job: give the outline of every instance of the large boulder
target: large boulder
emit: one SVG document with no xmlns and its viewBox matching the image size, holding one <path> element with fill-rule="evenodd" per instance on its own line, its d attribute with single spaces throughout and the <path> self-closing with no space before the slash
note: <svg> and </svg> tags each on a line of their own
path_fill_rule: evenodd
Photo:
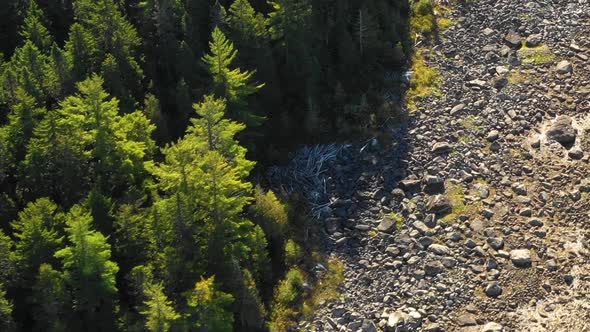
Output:
<svg viewBox="0 0 590 332">
<path fill-rule="evenodd" d="M 572 119 L 568 116 L 559 116 L 554 123 L 547 132 L 547 137 L 558 142 L 563 145 L 574 144 L 577 134 L 577 130 L 572 126 Z"/>
</svg>

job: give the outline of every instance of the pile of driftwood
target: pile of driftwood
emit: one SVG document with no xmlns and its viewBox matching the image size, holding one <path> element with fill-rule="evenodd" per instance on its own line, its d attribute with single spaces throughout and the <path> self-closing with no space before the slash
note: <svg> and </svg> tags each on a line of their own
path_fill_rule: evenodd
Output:
<svg viewBox="0 0 590 332">
<path fill-rule="evenodd" d="M 327 180 L 325 175 L 329 162 L 338 158 L 344 149 L 348 148 L 351 145 L 335 144 L 305 146 L 299 150 L 288 165 L 279 167 L 277 166 L 270 168 L 268 172 L 268 178 L 274 190 L 288 194 L 298 193 L 304 196 L 309 204 L 311 213 L 313 218 L 320 219 L 322 212 L 327 208 L 330 203 L 327 193 Z"/>
</svg>

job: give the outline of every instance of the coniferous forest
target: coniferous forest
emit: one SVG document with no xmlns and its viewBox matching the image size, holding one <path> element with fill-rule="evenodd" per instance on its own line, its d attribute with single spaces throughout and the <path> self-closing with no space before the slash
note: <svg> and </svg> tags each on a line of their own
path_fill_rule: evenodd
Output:
<svg viewBox="0 0 590 332">
<path fill-rule="evenodd" d="M 397 110 L 396 82 L 390 75 L 405 65 L 409 49 L 408 2 L 400 0 L 2 0 L 0 11 L 0 331 L 284 331 L 301 315 L 293 304 L 302 302 L 306 292 L 303 262 L 308 251 L 301 234 L 303 204 L 293 197 L 270 191 L 260 176 L 268 165 L 283 162 L 296 145 L 350 136 L 379 125 Z"/>
</svg>

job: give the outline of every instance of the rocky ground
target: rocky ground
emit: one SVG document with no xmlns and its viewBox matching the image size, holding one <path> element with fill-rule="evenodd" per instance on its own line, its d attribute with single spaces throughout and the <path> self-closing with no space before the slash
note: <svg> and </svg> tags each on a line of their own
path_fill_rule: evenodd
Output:
<svg viewBox="0 0 590 332">
<path fill-rule="evenodd" d="M 346 264 L 346 271 L 341 300 L 325 303 L 312 320 L 301 324 L 299 330 L 309 331 L 590 331 L 590 61 L 590 4 L 588 0 L 472 0 L 453 6 L 453 25 L 441 34 L 441 43 L 427 54 L 428 63 L 438 67 L 444 79 L 441 98 L 427 98 L 419 102 L 419 111 L 411 114 L 406 123 L 393 130 L 392 146 L 374 143 L 363 149 L 359 146 L 350 146 L 329 169 L 327 187 L 331 200 L 325 221 L 329 242 L 327 250 Z"/>
</svg>

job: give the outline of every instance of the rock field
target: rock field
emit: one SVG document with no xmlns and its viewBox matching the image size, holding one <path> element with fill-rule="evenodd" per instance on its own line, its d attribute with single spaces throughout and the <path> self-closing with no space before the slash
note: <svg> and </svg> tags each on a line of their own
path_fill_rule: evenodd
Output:
<svg viewBox="0 0 590 332">
<path fill-rule="evenodd" d="M 331 203 L 324 221 L 328 238 L 327 251 L 345 262 L 346 268 L 341 300 L 324 303 L 311 320 L 300 324 L 300 331 L 483 331 L 590 331 L 590 0 L 474 0 L 455 5 L 450 17 L 455 24 L 440 34 L 440 43 L 425 55 L 429 64 L 438 68 L 444 80 L 441 97 L 430 97 L 418 101 L 418 110 L 392 133 L 392 146 L 374 142 L 361 151 L 360 146 L 352 145 L 328 169 L 328 187 Z M 535 57 L 535 49 L 543 50 L 543 56 Z"/>
</svg>

